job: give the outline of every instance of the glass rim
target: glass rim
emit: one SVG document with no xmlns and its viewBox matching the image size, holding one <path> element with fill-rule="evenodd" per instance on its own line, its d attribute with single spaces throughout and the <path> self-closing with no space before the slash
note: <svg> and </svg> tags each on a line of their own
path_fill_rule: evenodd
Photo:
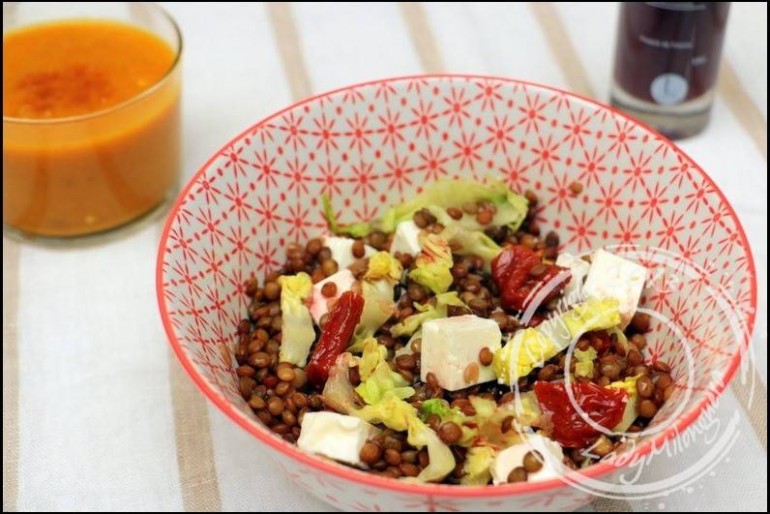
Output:
<svg viewBox="0 0 770 514">
<path fill-rule="evenodd" d="M 92 112 L 78 115 L 45 119 L 35 118 L 22 118 L 3 115 L 3 124 L 10 124 L 34 126 L 50 126 L 81 122 L 102 117 L 133 105 L 150 96 L 166 84 L 179 66 L 183 51 L 183 38 L 181 30 L 177 22 L 164 7 L 154 2 L 149 2 L 145 4 L 156 10 L 169 22 L 175 34 L 178 44 L 173 61 L 164 75 L 148 88 L 129 98 L 112 106 Z"/>
</svg>

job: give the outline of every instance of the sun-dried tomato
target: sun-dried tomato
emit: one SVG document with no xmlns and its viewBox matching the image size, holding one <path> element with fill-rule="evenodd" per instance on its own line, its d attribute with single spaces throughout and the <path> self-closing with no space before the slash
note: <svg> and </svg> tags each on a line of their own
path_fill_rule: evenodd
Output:
<svg viewBox="0 0 770 514">
<path fill-rule="evenodd" d="M 571 279 L 571 275 L 567 269 L 553 264 L 544 263 L 536 252 L 523 245 L 512 245 L 506 247 L 492 262 L 492 277 L 500 290 L 501 305 L 505 310 L 524 311 L 532 301 L 544 303 L 558 296 Z"/>
<path fill-rule="evenodd" d="M 534 390 L 541 410 L 545 413 L 550 414 L 553 427 L 552 438 L 564 446 L 572 448 L 583 448 L 589 446 L 601 432 L 589 424 L 580 414 L 578 408 L 591 420 L 608 431 L 619 424 L 623 417 L 628 395 L 625 390 L 605 388 L 590 382 L 571 384 L 574 402 L 569 398 L 564 382 L 547 382 L 539 381 L 534 384 Z"/>
</svg>

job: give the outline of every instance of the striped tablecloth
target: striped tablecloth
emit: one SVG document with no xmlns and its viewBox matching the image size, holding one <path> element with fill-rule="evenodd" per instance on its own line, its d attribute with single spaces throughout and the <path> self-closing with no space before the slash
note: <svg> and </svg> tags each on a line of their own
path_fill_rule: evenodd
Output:
<svg viewBox="0 0 770 514">
<path fill-rule="evenodd" d="M 49 249 L 3 240 L 3 510 L 328 510 L 327 506 L 297 489 L 263 457 L 251 438 L 211 407 L 194 388 L 168 349 L 157 311 L 154 286 L 155 257 L 161 222 L 159 218 L 117 241 L 87 248 Z M 189 177 L 206 158 L 241 129 L 297 99 L 346 84 L 382 77 L 442 71 L 510 76 L 564 88 L 601 99 L 608 98 L 617 5 L 549 4 L 296 4 L 213 4 L 167 5 L 185 32 L 184 109 L 185 174 Z M 680 145 L 709 172 L 737 210 L 754 250 L 760 288 L 759 316 L 754 339 L 755 362 L 744 375 L 757 380 L 752 399 L 747 382 L 736 380 L 719 404 L 717 422 L 739 412 L 739 435 L 728 457 L 693 486 L 650 501 L 595 501 L 588 510 L 767 510 L 767 199 L 767 4 L 733 4 L 713 121 L 705 133 Z M 672 467 L 694 460 L 704 449 L 697 440 L 675 457 L 659 456 L 645 470 L 643 480 L 652 480 Z"/>
</svg>

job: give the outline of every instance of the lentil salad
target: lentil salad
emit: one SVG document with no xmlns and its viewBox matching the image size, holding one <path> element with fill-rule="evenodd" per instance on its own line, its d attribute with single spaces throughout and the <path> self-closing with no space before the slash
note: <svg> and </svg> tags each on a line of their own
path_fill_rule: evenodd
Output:
<svg viewBox="0 0 770 514">
<path fill-rule="evenodd" d="M 519 195 L 501 184 L 481 184 L 464 181 L 440 181 L 418 196 L 387 211 L 380 220 L 340 226 L 329 207 L 327 217 L 332 235 L 288 246 L 286 263 L 260 282 L 252 277 L 245 287 L 250 300 L 248 315 L 238 326 L 239 339 L 235 352 L 240 391 L 261 422 L 278 435 L 305 450 L 382 476 L 428 482 L 467 485 L 545 480 L 604 459 L 645 427 L 676 389 L 667 363 L 644 358 L 650 316 L 635 311 L 644 281 L 645 269 L 603 249 L 583 258 L 559 252 L 559 236 L 551 230 L 543 235 L 533 216 L 539 200 L 531 190 Z"/>
</svg>

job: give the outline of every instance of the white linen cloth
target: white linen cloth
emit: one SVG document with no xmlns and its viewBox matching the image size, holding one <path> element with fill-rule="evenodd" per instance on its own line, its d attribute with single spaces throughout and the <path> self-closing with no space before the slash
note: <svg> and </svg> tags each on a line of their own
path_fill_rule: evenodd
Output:
<svg viewBox="0 0 770 514">
<path fill-rule="evenodd" d="M 3 240 L 3 504 L 4 510 L 177 510 L 324 511 L 330 508 L 296 487 L 261 453 L 255 441 L 202 399 L 168 350 L 155 299 L 155 258 L 162 220 L 158 217 L 115 242 L 85 248 L 51 249 Z M 247 126 L 288 104 L 293 98 L 370 79 L 441 70 L 515 77 L 608 98 L 618 6 L 601 4 L 515 5 L 485 4 L 297 4 L 293 5 L 168 3 L 167 8 L 180 24 L 184 35 L 184 176 L 189 177 L 214 151 Z M 718 419 L 725 422 L 738 412 L 740 436 L 727 459 L 691 487 L 660 499 L 629 502 L 596 502 L 585 510 L 767 510 L 766 384 L 767 376 L 767 175 L 766 146 L 767 86 L 767 4 L 733 4 L 727 34 L 723 83 L 708 131 L 680 145 L 709 172 L 734 206 L 748 234 L 757 265 L 760 299 L 754 343 L 757 389 L 751 405 L 732 387 L 718 404 Z M 645 470 L 645 480 L 652 480 L 670 468 L 696 458 L 704 449 L 696 442 L 673 460 L 661 455 Z"/>
</svg>

